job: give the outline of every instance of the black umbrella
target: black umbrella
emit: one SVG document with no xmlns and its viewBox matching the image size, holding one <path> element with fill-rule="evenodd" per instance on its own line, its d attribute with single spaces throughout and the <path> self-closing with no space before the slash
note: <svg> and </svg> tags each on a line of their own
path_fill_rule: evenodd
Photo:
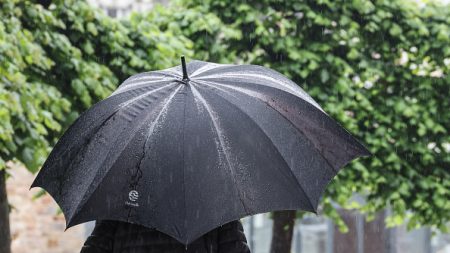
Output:
<svg viewBox="0 0 450 253">
<path fill-rule="evenodd" d="M 56 201 L 64 213 L 68 227 L 91 220 L 110 219 L 131 222 L 154 228 L 173 237 L 186 245 L 214 228 L 233 220 L 249 215 L 277 210 L 291 210 L 298 209 L 315 212 L 321 195 L 328 183 L 346 163 L 357 157 L 370 155 L 369 151 L 323 111 L 321 107 L 297 85 L 276 71 L 253 65 L 226 65 L 197 61 L 191 62 L 186 66 L 182 57 L 182 65 L 164 70 L 147 72 L 131 76 L 110 96 L 83 113 L 65 133 L 55 146 L 32 185 L 44 188 Z"/>
</svg>

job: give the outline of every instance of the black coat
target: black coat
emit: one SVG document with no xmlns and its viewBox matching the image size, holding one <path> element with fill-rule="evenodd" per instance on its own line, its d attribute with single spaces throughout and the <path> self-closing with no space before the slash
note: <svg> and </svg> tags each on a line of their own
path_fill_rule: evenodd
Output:
<svg viewBox="0 0 450 253">
<path fill-rule="evenodd" d="M 250 253 L 244 233 L 242 223 L 237 220 L 223 225 L 209 232 L 186 246 L 180 243 L 173 238 L 156 230 L 129 223 L 117 221 L 101 221 L 97 222 L 93 231 L 84 244 L 81 253 Z"/>
</svg>

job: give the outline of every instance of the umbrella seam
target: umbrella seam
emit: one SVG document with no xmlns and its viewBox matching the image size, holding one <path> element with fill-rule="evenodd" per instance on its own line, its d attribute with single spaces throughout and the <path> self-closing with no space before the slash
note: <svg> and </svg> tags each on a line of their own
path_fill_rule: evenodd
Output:
<svg viewBox="0 0 450 253">
<path fill-rule="evenodd" d="M 178 76 L 168 73 L 161 71 L 149 71 L 151 72 L 146 72 L 137 74 L 128 78 L 120 84 L 116 90 L 110 95 L 107 98 L 112 97 L 116 95 L 121 94 L 125 92 L 132 91 L 137 89 L 140 88 L 141 84 L 137 84 L 141 82 L 148 83 L 154 83 L 153 77 L 157 79 L 156 82 L 168 82 L 172 83 L 173 81 L 177 80 Z M 174 80 L 165 80 L 161 80 L 161 77 L 153 76 L 152 76 L 152 74 L 159 74 L 165 76 L 165 77 L 174 78 Z M 135 86 L 136 86 L 139 85 L 139 87 L 134 87 Z"/>
<path fill-rule="evenodd" d="M 211 110 L 209 105 L 207 102 L 200 93 L 194 86 L 195 85 L 191 85 L 192 90 L 195 97 L 195 92 L 199 96 L 200 100 L 203 104 L 205 108 L 208 112 L 210 119 L 211 117 L 216 134 L 219 139 L 220 147 L 225 156 L 228 166 L 229 169 L 233 176 L 234 180 L 233 182 L 238 194 L 238 196 L 245 211 L 247 215 L 250 214 L 247 207 L 244 202 L 241 195 L 242 191 L 237 185 L 236 182 L 236 177 L 235 172 L 233 167 L 232 169 L 231 163 L 229 160 L 228 156 L 223 144 L 223 139 L 222 141 L 218 132 L 214 117 L 212 115 L 212 110 Z"/>
<path fill-rule="evenodd" d="M 115 91 L 108 97 L 112 97 L 126 92 L 130 92 L 147 86 L 153 87 L 152 84 L 171 83 L 173 83 L 174 79 L 170 80 L 141 80 L 131 81 L 130 84 L 127 85 L 122 88 L 119 88 Z"/>
<path fill-rule="evenodd" d="M 184 213 L 185 211 L 184 218 L 184 230 L 185 234 L 187 230 L 187 220 L 186 218 L 187 214 L 186 207 L 187 209 L 186 200 L 186 186 L 185 167 L 185 134 L 186 114 L 186 95 L 187 93 L 185 92 L 184 100 L 183 117 L 183 158 L 182 156 L 183 162 L 183 182 L 184 202 Z M 181 86 L 184 87 L 186 86 Z"/>
</svg>

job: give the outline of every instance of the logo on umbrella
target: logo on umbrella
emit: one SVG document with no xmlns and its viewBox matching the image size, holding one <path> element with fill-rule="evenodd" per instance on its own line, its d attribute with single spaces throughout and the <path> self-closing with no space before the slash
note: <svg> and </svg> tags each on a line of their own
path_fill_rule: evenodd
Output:
<svg viewBox="0 0 450 253">
<path fill-rule="evenodd" d="M 129 192 L 129 200 L 133 202 L 137 201 L 139 197 L 139 193 L 135 190 L 133 190 Z"/>
</svg>

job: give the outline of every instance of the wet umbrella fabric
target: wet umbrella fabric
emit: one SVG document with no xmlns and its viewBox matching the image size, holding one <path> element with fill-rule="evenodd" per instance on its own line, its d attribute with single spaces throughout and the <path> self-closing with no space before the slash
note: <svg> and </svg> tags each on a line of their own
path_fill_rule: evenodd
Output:
<svg viewBox="0 0 450 253">
<path fill-rule="evenodd" d="M 346 163 L 357 157 L 369 155 L 369 151 L 323 111 L 321 107 L 297 85 L 279 73 L 264 67 L 252 65 L 224 65 L 192 60 L 188 65 L 184 77 L 181 66 L 134 75 L 123 82 L 113 94 L 84 112 L 65 133 L 54 148 L 32 185 L 41 187 L 51 194 L 63 211 L 68 227 L 91 220 L 110 219 L 131 222 L 154 228 L 173 237 L 186 245 L 214 228 L 233 220 L 249 215 L 277 210 L 291 210 L 298 209 L 315 212 L 321 195 L 328 183 Z"/>
</svg>

